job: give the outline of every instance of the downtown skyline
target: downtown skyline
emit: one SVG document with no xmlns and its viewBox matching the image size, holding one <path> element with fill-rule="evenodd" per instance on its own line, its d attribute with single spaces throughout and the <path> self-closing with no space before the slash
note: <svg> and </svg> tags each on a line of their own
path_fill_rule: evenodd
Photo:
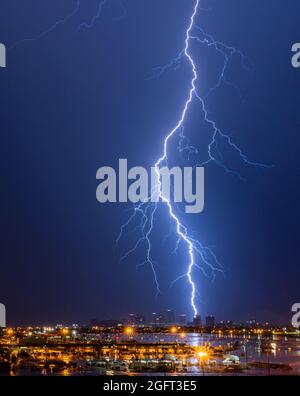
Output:
<svg viewBox="0 0 300 396">
<path fill-rule="evenodd" d="M 7 46 L 7 67 L 1 69 L 1 122 L 3 134 L 1 178 L 3 185 L 1 212 L 2 219 L 0 260 L 1 264 L 0 302 L 6 305 L 8 324 L 15 325 L 88 322 L 91 318 L 124 319 L 132 311 L 149 318 L 153 312 L 163 313 L 170 307 L 192 321 L 194 313 L 191 304 L 191 284 L 181 277 L 186 273 L 188 261 L 186 251 L 182 247 L 174 254 L 177 240 L 165 210 L 159 206 L 157 223 L 153 235 L 153 260 L 156 264 L 161 290 L 158 294 L 150 265 L 145 265 L 145 245 L 140 246 L 127 260 L 119 261 L 136 244 L 136 236 L 131 228 L 116 248 L 115 243 L 122 225 L 127 221 L 129 205 L 100 205 L 95 198 L 97 169 L 105 165 L 117 168 L 118 158 L 128 158 L 129 163 L 149 168 L 160 157 L 163 139 L 179 119 L 191 86 L 191 68 L 183 59 L 157 76 L 158 67 L 166 65 L 182 51 L 195 1 L 168 0 L 151 2 L 135 0 L 128 2 L 125 15 L 118 21 L 120 8 L 109 2 L 91 28 L 88 23 L 98 10 L 94 4 L 81 4 L 77 10 L 75 2 L 67 0 L 56 4 L 11 6 L 0 14 L 0 42 Z M 203 319 L 212 313 L 217 319 L 244 322 L 253 318 L 260 322 L 287 324 L 292 320 L 291 306 L 299 300 L 298 197 L 298 122 L 295 118 L 299 94 L 295 88 L 300 74 L 291 65 L 291 47 L 297 37 L 299 4 L 293 1 L 288 9 L 275 0 L 273 7 L 256 1 L 249 5 L 232 0 L 225 4 L 203 1 L 196 23 L 207 34 L 241 51 L 245 59 L 236 52 L 228 66 L 226 77 L 231 84 L 223 83 L 210 95 L 222 70 L 223 58 L 212 48 L 195 45 L 191 47 L 199 75 L 196 88 L 207 98 L 208 112 L 249 157 L 274 166 L 269 169 L 257 169 L 243 164 L 222 138 L 218 145 L 225 163 L 242 175 L 243 180 L 212 164 L 205 165 L 205 208 L 203 213 L 180 216 L 191 232 L 216 255 L 223 272 L 217 272 L 215 279 L 195 270 L 193 274 L 197 290 L 197 308 Z M 200 106 L 192 103 L 184 131 L 204 159 L 211 137 Z M 179 156 L 173 159 L 186 165 L 190 160 Z M 29 15 L 26 24 L 22 16 L 25 11 Z"/>
</svg>

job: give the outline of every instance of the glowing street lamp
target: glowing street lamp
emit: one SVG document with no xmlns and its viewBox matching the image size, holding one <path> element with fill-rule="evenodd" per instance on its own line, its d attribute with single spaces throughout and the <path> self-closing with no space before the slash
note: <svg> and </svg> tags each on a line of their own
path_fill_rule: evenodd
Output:
<svg viewBox="0 0 300 396">
<path fill-rule="evenodd" d="M 205 375 L 204 360 L 207 358 L 208 354 L 207 352 L 202 350 L 198 352 L 198 356 L 200 360 L 200 363 L 202 368 L 202 372 L 203 376 Z"/>
<path fill-rule="evenodd" d="M 125 334 L 130 335 L 131 335 L 135 332 L 134 331 L 132 327 L 129 327 L 125 328 Z"/>
<path fill-rule="evenodd" d="M 66 328 L 65 328 L 62 330 L 63 334 L 63 335 L 67 336 L 69 332 L 70 331 Z"/>
<path fill-rule="evenodd" d="M 202 360 L 208 356 L 208 353 L 204 351 L 199 351 L 198 353 L 198 357 Z"/>
</svg>

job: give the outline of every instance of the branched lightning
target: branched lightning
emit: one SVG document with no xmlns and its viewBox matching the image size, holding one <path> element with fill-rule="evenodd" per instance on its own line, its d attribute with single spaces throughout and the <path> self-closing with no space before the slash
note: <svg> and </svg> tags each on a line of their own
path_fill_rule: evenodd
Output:
<svg viewBox="0 0 300 396">
<path fill-rule="evenodd" d="M 62 18 L 56 21 L 48 28 L 44 30 L 38 34 L 32 37 L 22 39 L 10 46 L 10 49 L 14 49 L 20 45 L 30 42 L 38 41 L 54 31 L 61 25 L 63 25 L 73 18 L 79 11 L 81 7 L 81 0 L 76 0 L 74 8 L 66 15 Z M 89 29 L 94 27 L 94 26 L 97 21 L 101 16 L 103 9 L 110 0 L 100 0 L 97 9 L 96 14 L 92 16 L 90 22 L 83 22 L 78 26 L 77 31 L 81 30 L 83 28 Z M 119 17 L 115 18 L 116 21 L 122 18 L 126 15 L 126 9 L 124 3 L 120 0 L 120 6 L 122 13 Z"/>
<path fill-rule="evenodd" d="M 190 88 L 180 118 L 176 125 L 166 136 L 163 142 L 163 152 L 154 165 L 156 178 L 154 189 L 147 201 L 135 206 L 132 214 L 127 221 L 121 228 L 117 243 L 120 241 L 126 228 L 140 216 L 138 223 L 133 231 L 140 231 L 141 235 L 134 246 L 120 260 L 125 259 L 143 243 L 146 247 L 146 260 L 141 264 L 150 263 L 158 294 L 160 291 L 156 267 L 151 255 L 151 236 L 154 226 L 154 218 L 157 208 L 157 203 L 151 203 L 152 195 L 158 195 L 160 201 L 166 205 L 170 219 L 175 226 L 177 240 L 174 252 L 176 253 L 181 244 L 185 246 L 188 256 L 187 271 L 172 282 L 172 284 L 181 279 L 187 278 L 191 291 L 190 303 L 195 316 L 199 313 L 196 302 L 197 288 L 193 275 L 196 268 L 201 270 L 205 276 L 208 276 L 206 268 L 211 272 L 213 280 L 217 271 L 222 272 L 222 267 L 213 251 L 200 243 L 198 239 L 191 234 L 175 212 L 174 206 L 164 194 L 160 177 L 160 168 L 168 164 L 168 147 L 171 139 L 178 134 L 179 140 L 178 150 L 181 152 L 186 151 L 189 159 L 192 154 L 198 154 L 198 149 L 191 145 L 190 140 L 184 134 L 184 125 L 190 106 L 194 99 L 199 100 L 204 119 L 212 131 L 212 135 L 207 150 L 208 158 L 197 165 L 203 166 L 213 163 L 221 167 L 226 171 L 241 178 L 238 172 L 230 169 L 224 164 L 223 159 L 218 147 L 218 139 L 223 139 L 227 144 L 229 148 L 237 153 L 244 164 L 253 166 L 270 167 L 267 165 L 251 161 L 233 141 L 230 136 L 222 131 L 210 117 L 205 102 L 207 98 L 211 94 L 224 83 L 236 88 L 226 77 L 226 72 L 233 55 L 239 56 L 244 67 L 246 62 L 246 57 L 239 51 L 216 40 L 211 36 L 205 33 L 194 21 L 200 8 L 200 0 L 196 0 L 185 36 L 184 49 L 173 59 L 167 64 L 153 69 L 152 78 L 158 78 L 170 68 L 176 69 L 184 59 L 189 63 L 192 73 Z M 215 84 L 203 98 L 199 93 L 196 84 L 198 80 L 197 67 L 190 48 L 193 41 L 215 49 L 224 59 L 222 68 L 218 79 Z M 202 266 L 197 261 L 197 256 L 201 260 Z"/>
<path fill-rule="evenodd" d="M 176 215 L 170 202 L 167 197 L 163 194 L 160 176 L 160 167 L 167 161 L 168 153 L 168 142 L 177 131 L 182 127 L 190 104 L 196 91 L 196 86 L 195 84 L 198 77 L 197 75 L 196 66 L 192 57 L 189 51 L 190 39 L 190 34 L 193 28 L 195 16 L 196 16 L 199 4 L 199 0 L 196 0 L 196 2 L 193 13 L 191 17 L 189 26 L 186 32 L 184 54 L 191 66 L 193 75 L 191 83 L 191 87 L 180 119 L 177 124 L 166 137 L 164 141 L 163 155 L 155 162 L 156 181 L 156 185 L 161 201 L 167 205 L 170 217 L 175 221 L 176 229 L 179 239 L 183 241 L 186 245 L 188 250 L 189 260 L 187 275 L 188 280 L 191 287 L 191 304 L 195 317 L 198 313 L 195 300 L 196 294 L 196 286 L 192 274 L 195 263 L 194 252 L 195 248 L 193 242 L 188 235 L 187 228 L 182 225 L 179 219 Z"/>
<path fill-rule="evenodd" d="M 179 66 L 182 59 L 184 55 L 184 50 L 182 50 L 175 58 L 171 59 L 171 61 L 165 65 L 161 66 L 158 66 L 154 68 L 153 67 L 151 79 L 154 78 L 158 78 L 162 76 L 167 70 L 172 68 L 176 70 Z"/>
<path fill-rule="evenodd" d="M 206 100 L 214 91 L 220 87 L 222 83 L 226 84 L 234 88 L 238 93 L 241 98 L 242 96 L 238 87 L 226 78 L 226 73 L 231 61 L 235 55 L 239 57 L 242 65 L 245 69 L 249 70 L 249 67 L 247 65 L 249 62 L 246 56 L 242 52 L 235 48 L 227 45 L 222 42 L 215 40 L 213 36 L 207 33 L 199 26 L 195 24 L 195 28 L 198 34 L 191 37 L 191 39 L 195 40 L 199 43 L 205 46 L 214 48 L 223 58 L 223 65 L 219 77 L 214 85 L 205 96 Z"/>
<path fill-rule="evenodd" d="M 204 120 L 210 128 L 211 138 L 207 147 L 207 156 L 205 160 L 199 161 L 197 165 L 204 166 L 214 163 L 230 173 L 242 178 L 238 172 L 229 168 L 224 162 L 222 154 L 219 149 L 218 142 L 224 141 L 230 149 L 238 155 L 242 162 L 246 165 L 265 167 L 270 166 L 247 159 L 248 158 L 230 136 L 221 130 L 210 116 L 205 100 L 223 84 L 231 85 L 241 96 L 238 88 L 226 78 L 226 72 L 234 56 L 238 56 L 243 66 L 246 67 L 246 57 L 238 50 L 221 42 L 216 40 L 197 25 L 195 20 L 200 9 L 200 0 L 194 0 L 195 2 L 192 14 L 185 34 L 184 47 L 175 58 L 165 65 L 153 69 L 152 78 L 159 78 L 169 69 L 177 69 L 183 61 L 187 61 L 192 73 L 190 86 L 182 112 L 176 125 L 166 136 L 163 142 L 163 149 L 162 154 L 154 164 L 155 176 L 154 187 L 149 198 L 133 208 L 132 214 L 121 227 L 116 243 L 117 245 L 127 229 L 134 223 L 134 228 L 130 231 L 139 234 L 134 246 L 122 256 L 121 260 L 127 259 L 140 245 L 144 245 L 146 250 L 146 258 L 140 265 L 149 265 L 152 271 L 157 294 L 161 292 L 157 271 L 157 263 L 153 260 L 151 239 L 155 225 L 155 217 L 158 207 L 158 202 L 151 199 L 154 195 L 166 206 L 170 221 L 174 228 L 176 236 L 176 242 L 174 253 L 176 253 L 181 245 L 185 247 L 188 257 L 187 270 L 171 283 L 173 284 L 182 279 L 187 279 L 191 292 L 190 302 L 194 315 L 198 314 L 196 299 L 198 294 L 195 280 L 193 276 L 195 268 L 201 270 L 205 276 L 211 275 L 213 280 L 217 271 L 222 273 L 222 267 L 215 254 L 210 248 L 203 245 L 188 229 L 181 221 L 174 206 L 166 196 L 164 196 L 160 176 L 160 168 L 168 164 L 168 154 L 169 142 L 177 134 L 179 141 L 178 148 L 179 152 L 186 152 L 189 160 L 192 156 L 198 155 L 198 149 L 191 144 L 190 140 L 185 134 L 185 121 L 192 102 L 196 99 L 200 105 Z M 223 64 L 218 79 L 206 95 L 201 95 L 197 86 L 198 78 L 197 66 L 191 51 L 191 46 L 194 42 L 217 51 L 223 57 Z M 34 37 L 22 39 L 10 48 L 14 48 L 23 43 L 38 40 L 49 34 L 60 25 L 64 24 L 77 14 L 80 8 L 80 0 L 76 0 L 74 9 L 47 29 Z M 99 0 L 96 13 L 89 22 L 83 22 L 78 26 L 78 30 L 93 28 L 102 14 L 104 8 L 110 0 Z M 120 18 L 127 14 L 122 0 L 119 1 L 123 12 Z"/>
<path fill-rule="evenodd" d="M 82 23 L 78 26 L 78 30 L 80 30 L 82 28 L 86 28 L 88 29 L 93 28 L 96 22 L 100 17 L 102 13 L 102 11 L 108 0 L 101 0 L 98 6 L 96 14 L 92 17 L 89 23 L 86 22 Z"/>
<path fill-rule="evenodd" d="M 73 10 L 69 13 L 63 18 L 54 22 L 49 28 L 43 31 L 37 35 L 33 37 L 23 39 L 17 42 L 11 46 L 11 49 L 13 49 L 20 45 L 25 43 L 28 42 L 36 41 L 41 39 L 56 29 L 59 25 L 63 25 L 64 24 L 68 21 L 79 11 L 80 5 L 80 0 L 76 0 L 76 4 Z"/>
</svg>

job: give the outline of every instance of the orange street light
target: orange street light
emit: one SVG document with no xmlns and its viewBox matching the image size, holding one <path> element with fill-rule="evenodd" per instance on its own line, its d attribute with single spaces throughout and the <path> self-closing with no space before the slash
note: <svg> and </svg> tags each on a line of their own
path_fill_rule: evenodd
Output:
<svg viewBox="0 0 300 396">
<path fill-rule="evenodd" d="M 132 327 L 129 327 L 125 328 L 125 333 L 129 335 L 133 334 L 133 332 L 134 332 Z"/>
<path fill-rule="evenodd" d="M 199 351 L 198 353 L 198 357 L 201 359 L 203 359 L 207 357 L 208 355 L 208 353 L 204 351 Z"/>
</svg>

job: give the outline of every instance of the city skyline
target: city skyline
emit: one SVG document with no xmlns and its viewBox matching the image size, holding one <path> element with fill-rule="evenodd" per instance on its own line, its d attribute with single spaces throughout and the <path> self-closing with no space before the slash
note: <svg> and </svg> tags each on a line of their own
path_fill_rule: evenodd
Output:
<svg viewBox="0 0 300 396">
<path fill-rule="evenodd" d="M 292 314 L 288 321 L 271 321 L 266 318 L 259 320 L 252 316 L 246 317 L 242 320 L 227 317 L 217 318 L 213 313 L 199 314 L 195 317 L 189 316 L 186 313 L 178 312 L 170 308 L 165 311 L 157 312 L 152 312 L 148 314 L 138 312 L 131 312 L 119 317 L 114 317 L 109 315 L 94 317 L 89 319 L 79 320 L 55 320 L 51 322 L 47 321 L 43 322 L 36 321 L 24 323 L 19 323 L 15 324 L 8 320 L 7 323 L 7 327 L 25 327 L 33 325 L 37 327 L 44 326 L 67 326 L 72 327 L 76 322 L 76 325 L 89 327 L 110 325 L 117 326 L 117 324 L 124 325 L 128 325 L 136 327 L 143 326 L 162 326 L 167 327 L 171 325 L 183 326 L 215 327 L 226 326 L 232 327 L 271 326 L 281 326 L 292 327 Z"/>
<path fill-rule="evenodd" d="M 4 133 L 1 147 L 3 192 L 1 210 L 1 282 L 0 301 L 7 307 L 7 322 L 16 325 L 21 324 L 87 321 L 91 318 L 121 318 L 134 311 L 150 317 L 151 312 L 165 312 L 168 307 L 185 314 L 191 322 L 194 314 L 191 304 L 191 284 L 186 282 L 188 260 L 185 247 L 179 244 L 168 214 L 159 206 L 156 228 L 152 235 L 153 257 L 161 287 L 159 294 L 151 266 L 145 263 L 145 243 L 122 262 L 125 253 L 136 245 L 135 226 L 124 235 L 125 239 L 115 246 L 122 224 L 127 221 L 129 205 L 100 205 L 95 196 L 97 185 L 96 170 L 105 165 L 116 168 L 119 158 L 127 158 L 129 166 L 139 165 L 148 169 L 161 155 L 163 139 L 179 120 L 191 87 L 192 70 L 186 59 L 180 57 L 195 4 L 195 0 L 129 1 L 126 7 L 126 14 L 119 21 L 120 7 L 108 1 L 98 18 L 96 5 L 81 2 L 79 6 L 67 0 L 55 3 L 11 5 L 0 13 L 0 41 L 7 49 L 6 67 L 1 69 L 1 123 Z M 214 253 L 223 268 L 213 276 L 210 272 L 192 271 L 197 289 L 197 308 L 203 318 L 210 314 L 224 320 L 245 321 L 255 317 L 259 322 L 290 323 L 291 308 L 299 299 L 298 198 L 298 142 L 296 113 L 299 94 L 295 87 L 300 73 L 291 65 L 291 48 L 298 34 L 298 2 L 292 2 L 290 9 L 283 9 L 278 1 L 272 6 L 256 1 L 249 5 L 233 0 L 226 4 L 203 0 L 194 26 L 197 37 L 191 48 L 198 71 L 197 92 L 207 99 L 208 111 L 228 137 L 219 136 L 218 148 L 224 163 L 233 173 L 211 163 L 205 165 L 205 208 L 204 213 L 179 216 L 192 234 Z M 212 131 L 204 121 L 202 103 L 193 102 L 186 119 L 185 132 L 188 142 L 179 134 L 172 144 L 182 149 L 171 162 L 191 165 L 191 156 L 205 162 Z M 229 143 L 233 141 L 251 158 L 274 167 L 254 170 Z M 226 79 L 219 84 L 224 58 L 212 43 L 212 36 L 231 57 L 226 69 Z M 261 37 L 272 37 L 273 46 Z"/>
</svg>

